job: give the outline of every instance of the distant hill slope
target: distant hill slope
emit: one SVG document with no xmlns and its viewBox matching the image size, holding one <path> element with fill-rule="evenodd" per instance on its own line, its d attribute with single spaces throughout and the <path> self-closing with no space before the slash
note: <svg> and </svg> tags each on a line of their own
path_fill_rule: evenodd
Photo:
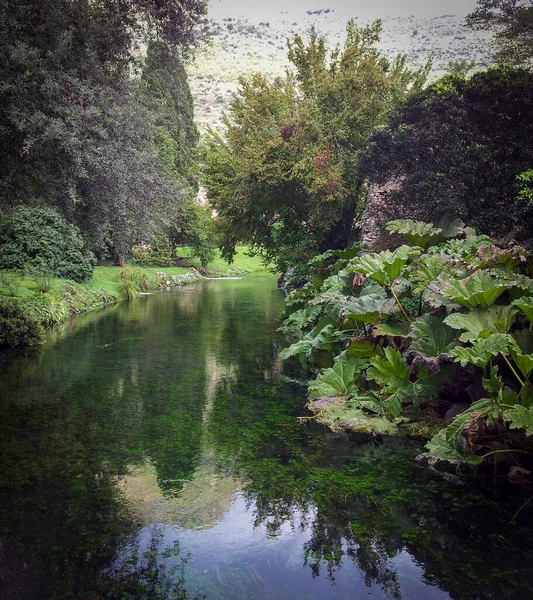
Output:
<svg viewBox="0 0 533 600">
<path fill-rule="evenodd" d="M 327 8 L 316 11 L 305 11 L 298 20 L 285 20 L 280 12 L 280 18 L 255 24 L 243 17 L 228 17 L 208 20 L 203 26 L 210 43 L 199 50 L 194 61 L 188 68 L 191 89 L 195 100 L 195 116 L 201 131 L 205 131 L 207 126 L 218 127 L 222 113 L 228 108 L 231 97 L 238 87 L 237 79 L 240 75 L 259 71 L 274 76 L 283 74 L 288 66 L 286 39 L 296 33 L 305 34 L 313 25 L 328 38 L 332 47 L 344 41 L 344 29 L 348 15 L 342 15 Z M 490 65 L 491 49 L 491 35 L 484 33 L 474 32 L 464 27 L 464 18 L 454 15 L 444 15 L 436 17 L 383 17 L 382 51 L 391 57 L 399 52 L 406 53 L 410 62 L 418 66 L 430 57 L 434 59 L 434 78 L 444 74 L 449 61 L 461 59 L 473 60 L 479 69 Z"/>
</svg>

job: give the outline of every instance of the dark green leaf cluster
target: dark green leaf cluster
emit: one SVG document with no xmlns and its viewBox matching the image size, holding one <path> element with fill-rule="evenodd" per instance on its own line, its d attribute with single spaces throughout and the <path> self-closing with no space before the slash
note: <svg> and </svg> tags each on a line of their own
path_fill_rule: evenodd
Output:
<svg viewBox="0 0 533 600">
<path fill-rule="evenodd" d="M 454 215 L 484 234 L 500 237 L 511 236 L 529 243 L 533 236 L 533 205 L 528 202 L 527 173 L 533 163 L 533 122 L 530 117 L 533 112 L 533 73 L 525 69 L 499 67 L 476 73 L 469 79 L 450 75 L 438 81 L 410 99 L 386 127 L 375 133 L 362 168 L 372 184 L 383 187 L 385 200 L 379 208 L 377 218 L 383 222 L 399 216 L 435 222 L 448 215 Z"/>
<path fill-rule="evenodd" d="M 44 337 L 43 329 L 37 320 L 26 312 L 15 300 L 3 298 L 0 301 L 0 347 L 6 346 L 10 347 L 35 345 L 42 341 Z"/>
<path fill-rule="evenodd" d="M 519 246 L 501 246 L 456 222 L 440 229 L 432 225 L 408 220 L 389 223 L 389 229 L 427 248 L 406 245 L 376 253 L 363 253 L 361 247 L 354 248 L 358 255 L 338 259 L 332 251 L 309 261 L 306 284 L 288 293 L 284 329 L 300 338 L 281 353 L 282 360 L 297 355 L 302 362 L 318 370 L 317 378 L 309 384 L 309 406 L 319 420 L 334 428 L 392 434 L 416 426 L 422 408 L 436 416 L 446 410 L 446 396 L 464 397 L 467 384 L 484 390 L 484 395 L 433 438 L 428 447 L 437 458 L 458 461 L 480 462 L 484 453 L 512 451 L 498 435 L 486 435 L 491 426 L 503 435 L 512 428 L 533 435 L 533 388 L 529 382 L 533 367 L 533 279 L 529 278 L 531 259 Z"/>
<path fill-rule="evenodd" d="M 94 255 L 86 249 L 84 240 L 79 229 L 65 220 L 56 209 L 48 207 L 31 207 L 21 206 L 16 208 L 8 215 L 0 219 L 0 268 L 21 270 L 27 267 L 39 273 L 81 282 L 88 280 L 91 276 L 96 261 Z"/>
<path fill-rule="evenodd" d="M 188 191 L 171 176 L 174 168 L 182 177 L 190 173 L 193 148 L 199 138 L 192 120 L 192 103 L 183 67 L 176 46 L 183 49 L 195 41 L 194 26 L 207 10 L 205 0 L 188 0 L 179 3 L 159 0 L 20 0 L 0 3 L 0 52 L 3 58 L 0 68 L 0 147 L 2 154 L 0 169 L 0 207 L 4 212 L 17 204 L 38 201 L 58 207 L 65 217 L 80 228 L 93 248 L 100 250 L 105 244 L 117 254 L 124 255 L 132 244 L 159 231 L 176 217 Z M 148 45 L 148 56 L 139 82 L 139 51 L 141 42 Z M 149 102 L 146 93 L 153 94 Z"/>
</svg>

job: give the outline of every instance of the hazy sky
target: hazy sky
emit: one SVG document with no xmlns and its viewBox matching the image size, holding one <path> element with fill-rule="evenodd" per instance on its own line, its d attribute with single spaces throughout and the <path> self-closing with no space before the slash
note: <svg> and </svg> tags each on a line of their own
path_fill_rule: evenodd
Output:
<svg viewBox="0 0 533 600">
<path fill-rule="evenodd" d="M 446 14 L 453 14 L 463 17 L 474 9 L 477 4 L 476 0 L 323 0 L 318 2 L 314 0 L 264 0 L 260 1 L 248 0 L 209 0 L 210 16 L 217 18 L 242 16 L 252 21 L 270 19 L 283 18 L 281 13 L 285 13 L 286 17 L 292 19 L 303 18 L 308 10 L 331 9 L 336 13 L 348 16 L 358 16 L 362 21 L 378 17 L 397 16 L 431 17 Z"/>
</svg>

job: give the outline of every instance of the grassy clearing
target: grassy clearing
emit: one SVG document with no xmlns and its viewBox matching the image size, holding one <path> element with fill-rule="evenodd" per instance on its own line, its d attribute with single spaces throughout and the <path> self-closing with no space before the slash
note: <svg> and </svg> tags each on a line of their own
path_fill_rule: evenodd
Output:
<svg viewBox="0 0 533 600">
<path fill-rule="evenodd" d="M 250 256 L 248 253 L 248 247 L 244 246 L 237 246 L 236 253 L 233 262 L 229 264 L 221 258 L 217 250 L 217 257 L 207 267 L 206 271 L 208 275 L 221 277 L 224 276 L 244 276 L 255 275 L 253 276 L 272 274 L 268 267 L 264 265 L 260 257 L 256 256 Z M 191 257 L 190 249 L 185 247 L 179 249 L 178 255 L 199 270 L 201 266 L 197 259 Z M 154 271 L 161 270 L 169 274 L 172 269 L 157 269 Z"/>
</svg>

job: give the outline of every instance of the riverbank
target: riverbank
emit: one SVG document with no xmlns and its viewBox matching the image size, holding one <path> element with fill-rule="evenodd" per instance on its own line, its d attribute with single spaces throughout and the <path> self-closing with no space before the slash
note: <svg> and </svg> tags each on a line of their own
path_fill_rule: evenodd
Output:
<svg viewBox="0 0 533 600">
<path fill-rule="evenodd" d="M 41 341 L 46 328 L 65 321 L 74 316 L 115 304 L 125 298 L 119 279 L 120 268 L 105 264 L 96 267 L 90 280 L 84 283 L 41 275 L 0 270 L 0 346 L 12 346 L 31 345 Z M 192 283 L 201 279 L 205 276 L 214 277 L 255 276 L 269 274 L 258 257 L 248 256 L 246 247 L 239 247 L 234 262 L 230 265 L 218 256 L 201 274 L 200 266 L 195 259 L 188 260 L 187 267 L 144 267 L 136 266 L 142 273 L 146 286 L 146 291 L 155 291 L 164 287 L 176 287 Z"/>
</svg>

